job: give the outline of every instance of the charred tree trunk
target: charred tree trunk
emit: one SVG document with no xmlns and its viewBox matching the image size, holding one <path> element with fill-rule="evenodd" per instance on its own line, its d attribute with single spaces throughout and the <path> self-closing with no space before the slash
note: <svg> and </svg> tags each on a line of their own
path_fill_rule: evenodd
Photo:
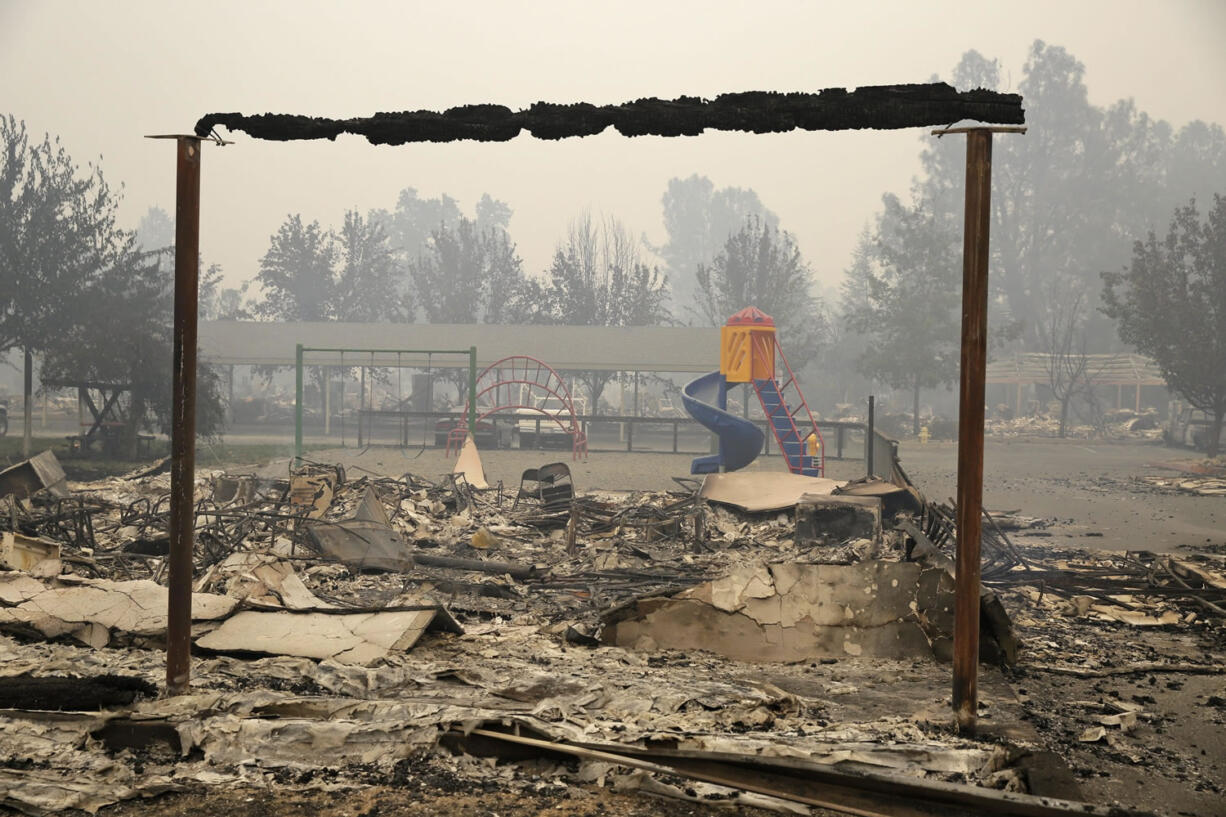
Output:
<svg viewBox="0 0 1226 817">
<path fill-rule="evenodd" d="M 1066 394 L 1060 397 L 1060 415 L 1059 422 L 1058 437 L 1062 439 L 1066 437 L 1067 423 L 1070 403 L 1072 398 L 1072 394 Z"/>
</svg>

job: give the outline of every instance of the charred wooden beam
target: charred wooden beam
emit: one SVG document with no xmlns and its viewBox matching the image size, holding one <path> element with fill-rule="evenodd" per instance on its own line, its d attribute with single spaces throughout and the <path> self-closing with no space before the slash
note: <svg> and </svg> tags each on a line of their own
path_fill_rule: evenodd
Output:
<svg viewBox="0 0 1226 817">
<path fill-rule="evenodd" d="M 218 126 L 245 132 L 255 138 L 281 141 L 335 138 L 344 133 L 362 136 L 373 144 L 399 145 L 412 142 L 507 141 L 525 131 L 539 139 L 557 139 L 595 135 L 611 127 L 626 136 L 693 136 L 708 130 L 772 133 L 805 130 L 894 129 L 945 125 L 964 120 L 1015 125 L 1025 123 L 1021 95 L 984 90 L 960 91 L 945 83 L 864 86 L 851 91 L 835 87 L 814 93 L 747 92 L 722 94 L 710 100 L 685 96 L 670 100 L 647 98 L 616 105 L 536 103 L 521 112 L 494 104 L 466 105 L 440 112 L 425 110 L 379 113 L 369 117 L 334 119 L 285 114 L 210 113 L 198 120 L 194 132 L 204 138 Z"/>
</svg>

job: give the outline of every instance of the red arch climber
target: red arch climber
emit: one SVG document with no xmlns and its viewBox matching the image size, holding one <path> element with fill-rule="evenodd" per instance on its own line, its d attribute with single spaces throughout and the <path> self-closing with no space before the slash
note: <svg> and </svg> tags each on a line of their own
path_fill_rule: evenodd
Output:
<svg viewBox="0 0 1226 817">
<path fill-rule="evenodd" d="M 571 393 L 562 377 L 546 363 L 534 357 L 517 355 L 506 357 L 489 365 L 477 376 L 475 394 L 469 396 L 469 400 L 475 400 L 478 421 L 498 412 L 510 410 L 528 410 L 537 412 L 556 424 L 572 438 L 573 459 L 587 456 L 587 438 L 577 418 Z M 467 426 L 454 428 L 448 436 L 448 455 L 454 442 L 458 448 L 467 434 Z M 465 416 L 469 410 L 466 402 Z"/>
</svg>

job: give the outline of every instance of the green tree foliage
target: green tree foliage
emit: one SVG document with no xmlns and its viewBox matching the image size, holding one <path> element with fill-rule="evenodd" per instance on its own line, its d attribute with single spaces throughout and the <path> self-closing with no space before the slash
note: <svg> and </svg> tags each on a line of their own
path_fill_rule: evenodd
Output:
<svg viewBox="0 0 1226 817">
<path fill-rule="evenodd" d="M 824 309 L 813 291 L 810 270 L 791 235 L 756 216 L 751 216 L 725 242 L 710 264 L 699 265 L 696 274 L 698 289 L 690 312 L 704 325 L 717 326 L 724 324 L 729 317 L 745 307 L 754 306 L 773 317 L 791 357 L 802 364 L 818 352 L 826 331 Z"/>
<path fill-rule="evenodd" d="M 1121 272 L 1103 273 L 1105 312 L 1117 320 L 1121 340 L 1156 362 L 1170 388 L 1213 418 L 1208 440 L 1210 457 L 1216 456 L 1226 407 L 1226 197 L 1214 194 L 1214 204 L 1203 223 L 1194 200 L 1176 210 L 1166 238 L 1160 242 L 1152 231 L 1146 240 L 1134 242 L 1131 263 Z"/>
<path fill-rule="evenodd" d="M 956 253 L 953 227 L 947 220 L 944 224 L 925 202 L 907 207 L 894 195 L 886 195 L 874 232 L 863 235 L 844 283 L 842 310 L 847 327 L 863 336 L 866 345 L 856 364 L 861 372 L 896 389 L 906 389 L 912 394 L 914 433 L 919 434 L 919 397 L 921 390 L 952 385 L 958 377 L 959 355 L 960 254 Z"/>
<path fill-rule="evenodd" d="M 671 178 L 662 200 L 664 223 L 667 234 L 666 244 L 649 248 L 663 259 L 672 290 L 673 304 L 690 304 L 698 286 L 695 274 L 699 266 L 709 265 L 731 235 L 739 231 L 750 217 L 756 217 L 769 227 L 778 228 L 779 218 L 765 207 L 754 190 L 731 187 L 717 189 L 707 177 L 695 174 L 685 179 Z"/>
<path fill-rule="evenodd" d="M 572 222 L 566 239 L 555 251 L 544 293 L 548 309 L 537 319 L 566 325 L 631 327 L 660 325 L 669 321 L 667 278 L 656 268 L 642 261 L 639 244 L 622 224 L 613 218 L 596 221 L 588 213 Z M 572 373 L 586 388 L 591 409 L 596 412 L 603 391 L 615 373 L 608 371 L 585 370 Z"/>
</svg>

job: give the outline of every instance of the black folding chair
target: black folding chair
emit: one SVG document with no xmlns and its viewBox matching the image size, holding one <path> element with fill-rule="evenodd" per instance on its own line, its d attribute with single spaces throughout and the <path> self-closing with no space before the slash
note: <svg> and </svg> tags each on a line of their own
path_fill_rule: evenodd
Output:
<svg viewBox="0 0 1226 817">
<path fill-rule="evenodd" d="M 568 509 L 574 497 L 574 489 L 570 469 L 566 463 L 558 462 L 544 465 L 538 468 L 525 470 L 522 475 L 519 489 L 511 510 L 518 506 L 520 500 L 531 500 L 539 504 L 544 511 L 549 512 Z"/>
</svg>

